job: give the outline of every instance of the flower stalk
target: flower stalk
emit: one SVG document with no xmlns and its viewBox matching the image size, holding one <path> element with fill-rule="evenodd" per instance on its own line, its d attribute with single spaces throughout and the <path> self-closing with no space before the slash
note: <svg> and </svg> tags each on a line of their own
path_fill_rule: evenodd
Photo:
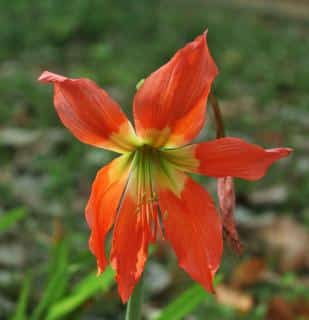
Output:
<svg viewBox="0 0 309 320">
<path fill-rule="evenodd" d="M 127 305 L 126 314 L 125 320 L 140 320 L 141 318 L 141 310 L 143 302 L 143 284 L 144 286 L 143 276 L 142 276 L 134 289 L 133 293 L 128 301 Z"/>
<path fill-rule="evenodd" d="M 221 112 L 218 101 L 214 94 L 211 92 L 209 96 L 209 100 L 212 107 L 213 113 L 214 113 L 216 129 L 216 138 L 220 138 L 225 137 L 225 133 L 224 124 Z"/>
<path fill-rule="evenodd" d="M 237 230 L 234 215 L 236 204 L 236 196 L 235 192 L 234 179 L 230 176 L 226 176 L 218 179 L 217 183 L 217 187 L 219 203 L 220 210 L 222 218 L 224 235 L 236 253 L 241 254 L 243 249 Z M 209 100 L 215 117 L 216 135 L 217 139 L 225 137 L 225 133 L 224 124 L 221 111 L 219 106 L 219 102 L 213 93 L 211 92 L 209 96 Z"/>
</svg>

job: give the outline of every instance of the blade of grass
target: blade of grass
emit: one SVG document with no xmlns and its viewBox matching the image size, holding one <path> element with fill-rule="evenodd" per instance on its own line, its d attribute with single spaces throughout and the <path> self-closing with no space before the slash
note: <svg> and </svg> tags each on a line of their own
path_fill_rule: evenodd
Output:
<svg viewBox="0 0 309 320">
<path fill-rule="evenodd" d="M 196 308 L 200 303 L 207 301 L 211 301 L 213 298 L 213 296 L 207 292 L 198 284 L 193 284 L 190 288 L 186 290 L 166 307 L 157 315 L 154 318 L 154 320 L 175 320 L 182 319 Z M 222 276 L 219 274 L 217 274 L 214 280 L 214 285 L 219 284 L 222 280 Z"/>
<path fill-rule="evenodd" d="M 206 299 L 210 299 L 210 294 L 205 291 L 201 286 L 195 284 L 184 292 L 179 296 L 160 312 L 160 314 L 153 319 L 158 320 L 175 320 L 182 319 L 196 308 L 200 304 Z"/>
<path fill-rule="evenodd" d="M 54 249 L 51 265 L 52 266 L 46 288 L 44 289 L 43 294 L 41 298 L 33 312 L 31 319 L 36 320 L 42 319 L 42 315 L 46 313 L 46 310 L 62 296 L 66 288 L 68 281 L 69 277 L 68 266 L 68 250 L 69 252 L 67 241 L 63 240 L 58 243 Z"/>
<path fill-rule="evenodd" d="M 28 274 L 27 274 L 24 279 L 22 287 L 18 300 L 16 308 L 15 313 L 12 315 L 11 320 L 26 320 L 27 318 L 26 311 L 28 303 L 30 290 L 31 276 Z"/>
<path fill-rule="evenodd" d="M 133 291 L 132 295 L 131 295 L 127 304 L 126 311 L 126 315 L 125 320 L 140 320 L 141 318 L 141 311 L 143 303 L 143 297 L 144 297 L 143 293 L 144 281 L 144 277 L 142 276 Z"/>
<path fill-rule="evenodd" d="M 4 232 L 7 231 L 26 216 L 26 210 L 23 208 L 15 208 L 0 216 L 0 232 Z"/>
<path fill-rule="evenodd" d="M 90 298 L 94 296 L 99 292 L 106 292 L 110 288 L 113 283 L 114 279 L 114 274 L 113 270 L 109 267 L 101 276 L 97 276 L 94 272 L 88 275 L 75 286 L 71 294 L 54 304 L 50 309 L 47 316 L 46 320 L 51 320 L 62 319 L 82 305 L 86 301 Z"/>
<path fill-rule="evenodd" d="M 49 310 L 47 314 L 46 320 L 53 320 L 62 319 L 67 315 L 73 312 L 81 306 L 84 302 L 93 297 L 99 292 L 105 292 L 111 287 L 114 282 L 114 272 L 110 266 L 105 271 L 101 276 L 97 276 L 94 272 L 89 274 L 74 287 L 70 295 L 53 304 Z M 149 249 L 150 256 L 155 250 L 155 246 L 151 245 Z"/>
</svg>

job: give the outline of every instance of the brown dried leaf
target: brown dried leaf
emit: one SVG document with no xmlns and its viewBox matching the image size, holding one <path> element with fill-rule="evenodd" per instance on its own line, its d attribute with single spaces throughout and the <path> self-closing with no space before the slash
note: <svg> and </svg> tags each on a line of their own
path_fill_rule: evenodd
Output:
<svg viewBox="0 0 309 320">
<path fill-rule="evenodd" d="M 281 297 L 276 297 L 271 300 L 268 307 L 267 315 L 267 319 L 272 320 L 292 320 L 294 319 L 292 307 L 286 303 Z"/>
<path fill-rule="evenodd" d="M 287 301 L 281 297 L 274 297 L 270 302 L 268 306 L 267 315 L 267 320 L 292 320 L 300 318 L 303 319 L 309 319 L 309 306 L 308 302 L 303 299 L 299 299 L 295 301 Z"/>
<path fill-rule="evenodd" d="M 279 261 L 279 269 L 283 272 L 296 270 L 309 267 L 309 250 L 308 252 L 309 235 L 305 227 L 289 217 L 281 217 L 273 219 L 272 223 L 266 226 L 259 231 L 259 236 L 267 245 L 267 247 L 272 254 L 277 253 Z"/>
<path fill-rule="evenodd" d="M 254 284 L 261 280 L 261 277 L 263 273 L 266 269 L 266 265 L 265 263 L 262 259 L 254 257 L 249 260 L 244 261 L 239 264 L 234 270 L 232 274 L 231 281 L 231 283 L 232 287 L 237 288 L 241 288 L 253 285 Z"/>
</svg>

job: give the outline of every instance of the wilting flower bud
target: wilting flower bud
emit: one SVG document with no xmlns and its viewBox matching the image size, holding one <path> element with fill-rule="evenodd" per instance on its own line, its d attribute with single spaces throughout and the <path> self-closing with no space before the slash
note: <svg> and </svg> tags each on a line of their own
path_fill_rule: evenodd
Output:
<svg viewBox="0 0 309 320">
<path fill-rule="evenodd" d="M 223 227 L 224 232 L 225 236 L 228 240 L 235 251 L 240 254 L 242 251 L 242 246 L 240 242 L 238 233 L 236 227 L 234 216 L 236 198 L 235 197 L 235 191 L 233 178 L 228 176 L 229 177 L 219 178 L 217 184 L 217 189 L 220 209 L 222 217 Z"/>
</svg>

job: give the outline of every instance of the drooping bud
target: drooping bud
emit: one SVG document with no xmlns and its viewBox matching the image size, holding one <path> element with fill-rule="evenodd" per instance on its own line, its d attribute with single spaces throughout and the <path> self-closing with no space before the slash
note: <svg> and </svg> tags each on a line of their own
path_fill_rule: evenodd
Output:
<svg viewBox="0 0 309 320">
<path fill-rule="evenodd" d="M 242 252 L 242 247 L 236 227 L 234 215 L 235 207 L 235 193 L 234 182 L 232 177 L 224 177 L 218 179 L 217 185 L 217 189 L 220 209 L 222 217 L 223 229 L 226 237 L 234 250 L 239 254 Z"/>
</svg>

